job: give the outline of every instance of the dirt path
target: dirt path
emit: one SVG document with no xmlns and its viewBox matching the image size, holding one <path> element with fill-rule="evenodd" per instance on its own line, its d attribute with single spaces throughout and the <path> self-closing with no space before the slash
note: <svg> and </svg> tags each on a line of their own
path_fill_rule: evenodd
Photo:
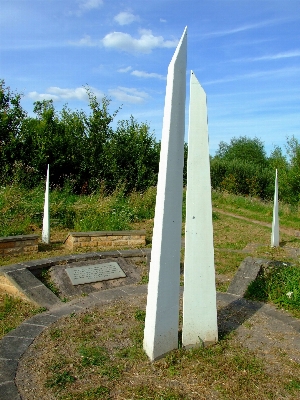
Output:
<svg viewBox="0 0 300 400">
<path fill-rule="evenodd" d="M 242 216 L 237 215 L 226 211 L 221 210 L 217 208 L 213 208 L 213 211 L 217 212 L 224 215 L 230 216 L 234 218 L 246 221 L 263 226 L 265 226 L 271 228 L 273 224 L 265 222 L 256 220 Z M 280 232 L 284 233 L 291 236 L 300 237 L 300 231 L 299 231 L 292 228 L 281 227 L 280 225 Z"/>
</svg>

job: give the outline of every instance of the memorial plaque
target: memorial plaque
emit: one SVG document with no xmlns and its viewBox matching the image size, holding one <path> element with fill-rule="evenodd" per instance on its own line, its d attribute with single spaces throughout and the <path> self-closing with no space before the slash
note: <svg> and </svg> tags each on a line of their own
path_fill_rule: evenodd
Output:
<svg viewBox="0 0 300 400">
<path fill-rule="evenodd" d="M 102 281 L 126 277 L 126 275 L 120 267 L 117 262 L 108 262 L 110 263 L 95 264 L 81 267 L 67 268 L 65 270 L 71 281 L 73 285 L 77 285 L 82 284 Z"/>
</svg>

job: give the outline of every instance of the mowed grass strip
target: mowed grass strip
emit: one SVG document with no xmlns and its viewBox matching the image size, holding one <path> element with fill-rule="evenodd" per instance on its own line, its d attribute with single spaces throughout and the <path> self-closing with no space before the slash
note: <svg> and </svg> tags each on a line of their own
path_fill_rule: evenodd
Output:
<svg viewBox="0 0 300 400">
<path fill-rule="evenodd" d="M 163 359 L 153 363 L 149 362 L 142 348 L 146 297 L 139 300 L 139 305 L 124 301 L 109 305 L 102 309 L 94 309 L 78 315 L 71 315 L 57 322 L 40 335 L 21 362 L 17 380 L 21 388 L 21 393 L 24 399 L 39 398 L 54 398 L 59 400 L 84 399 L 198 399 L 273 399 L 278 398 L 295 399 L 299 390 L 297 384 L 300 380 L 300 368 L 291 371 L 283 366 L 290 361 L 281 356 L 282 372 L 270 372 L 264 360 L 242 346 L 235 338 L 234 334 L 222 335 L 218 343 L 208 348 L 201 348 L 187 351 L 183 349 L 174 350 Z"/>
</svg>

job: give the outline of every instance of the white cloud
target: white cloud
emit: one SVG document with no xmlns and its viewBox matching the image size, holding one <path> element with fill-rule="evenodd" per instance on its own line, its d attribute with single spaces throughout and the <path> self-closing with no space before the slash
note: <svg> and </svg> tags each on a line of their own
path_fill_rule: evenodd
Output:
<svg viewBox="0 0 300 400">
<path fill-rule="evenodd" d="M 217 31 L 204 34 L 204 37 L 223 36 L 230 35 L 244 31 L 255 29 L 262 27 L 263 27 L 276 24 L 287 21 L 283 19 L 274 19 L 272 20 L 267 20 L 259 22 L 260 23 L 247 24 L 234 28 L 221 31 Z"/>
<path fill-rule="evenodd" d="M 98 8 L 103 5 L 103 0 L 80 0 L 79 2 L 79 6 L 81 10 L 86 11 L 87 11 Z"/>
<path fill-rule="evenodd" d="M 139 16 L 135 16 L 135 15 L 129 12 L 121 12 L 113 18 L 119 25 L 126 25 L 130 24 L 135 21 L 139 21 L 140 20 Z"/>
<path fill-rule="evenodd" d="M 266 70 L 256 71 L 240 75 L 230 76 L 228 76 L 223 78 L 205 82 L 202 84 L 207 85 L 214 84 L 231 82 L 236 81 L 247 79 L 260 78 L 274 79 L 274 80 L 283 78 L 290 77 L 293 75 L 299 75 L 300 73 L 300 68 L 296 67 L 288 67 L 290 68 L 285 68 L 273 70 Z"/>
<path fill-rule="evenodd" d="M 178 42 L 177 40 L 166 40 L 161 36 L 154 36 L 151 30 L 140 30 L 140 36 L 138 39 L 134 38 L 129 34 L 121 32 L 113 32 L 108 34 L 103 38 L 102 42 L 104 46 L 108 48 L 112 48 L 116 49 L 130 53 L 150 53 L 155 48 L 173 48 L 177 46 Z"/>
<path fill-rule="evenodd" d="M 102 6 L 103 4 L 103 0 L 77 0 L 78 8 L 76 11 L 71 11 L 70 10 L 69 15 L 75 15 L 79 17 L 84 13 L 98 8 Z"/>
<path fill-rule="evenodd" d="M 49 87 L 46 91 L 46 93 L 39 93 L 35 91 L 27 93 L 29 94 L 26 96 L 35 101 L 44 100 L 48 100 L 52 99 L 53 101 L 70 100 L 88 101 L 88 96 L 85 88 L 83 87 L 76 88 L 74 89 L 54 87 Z M 91 87 L 90 88 L 93 93 L 97 98 L 101 98 L 104 96 L 102 92 L 95 88 Z"/>
<path fill-rule="evenodd" d="M 34 91 L 27 93 L 27 97 L 33 100 L 34 101 L 50 100 L 57 101 L 59 100 L 59 97 L 48 93 L 39 93 L 35 91 Z"/>
<path fill-rule="evenodd" d="M 294 51 L 281 52 L 281 53 L 265 55 L 265 56 L 256 57 L 231 60 L 234 62 L 240 62 L 259 61 L 265 61 L 282 59 L 287 58 L 300 57 L 300 50 L 292 50 Z"/>
<path fill-rule="evenodd" d="M 109 94 L 113 97 L 119 101 L 127 103 L 141 104 L 142 103 L 149 97 L 147 93 L 142 91 L 140 91 L 134 88 L 118 87 L 118 88 L 109 90 Z"/>
<path fill-rule="evenodd" d="M 79 41 L 75 42 L 71 42 L 71 44 L 78 46 L 93 47 L 97 46 L 102 43 L 101 42 L 93 40 L 92 39 L 89 35 L 84 35 Z"/>
<path fill-rule="evenodd" d="M 131 72 L 131 75 L 143 78 L 154 78 L 163 80 L 167 79 L 164 76 L 156 73 L 148 73 L 143 71 L 135 70 Z"/>
<path fill-rule="evenodd" d="M 164 23 L 168 22 L 164 19 L 160 18 L 160 22 Z"/>
<path fill-rule="evenodd" d="M 126 73 L 132 70 L 132 68 L 133 67 L 129 66 L 125 68 L 122 68 L 118 69 L 118 72 L 122 73 Z"/>
</svg>

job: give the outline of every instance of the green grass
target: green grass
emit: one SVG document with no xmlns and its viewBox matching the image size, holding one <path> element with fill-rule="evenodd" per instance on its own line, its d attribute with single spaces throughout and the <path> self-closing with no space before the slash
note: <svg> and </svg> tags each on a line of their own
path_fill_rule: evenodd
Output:
<svg viewBox="0 0 300 400">
<path fill-rule="evenodd" d="M 300 315 L 300 269 L 299 265 L 289 265 L 286 263 L 281 263 L 275 262 L 267 268 L 263 268 L 255 281 L 250 284 L 247 290 L 246 297 L 252 299 L 263 301 L 269 301 L 283 308 L 292 312 L 299 317 Z"/>
<path fill-rule="evenodd" d="M 40 355 L 37 368 L 41 370 L 44 381 L 45 389 L 49 390 L 48 394 L 59 400 L 74 399 L 112 399 L 116 398 L 133 399 L 164 399 L 188 399 L 211 398 L 212 393 L 220 399 L 243 399 L 247 400 L 276 398 L 279 392 L 284 399 L 286 394 L 292 393 L 296 396 L 299 391 L 300 369 L 288 370 L 284 368 L 279 372 L 269 371 L 266 367 L 266 361 L 240 344 L 233 333 L 228 334 L 220 332 L 219 342 L 213 346 L 188 350 L 180 349 L 172 351 L 164 358 L 153 363 L 149 362 L 143 350 L 144 310 L 145 300 L 141 300 L 142 309 L 124 301 L 72 317 L 68 317 L 56 324 L 55 329 L 59 329 L 62 336 L 55 338 L 51 329 L 43 333 L 34 344 Z M 288 361 L 282 358 L 282 365 Z"/>
<path fill-rule="evenodd" d="M 212 191 L 212 202 L 215 209 L 231 212 L 235 214 L 260 221 L 271 223 L 272 222 L 273 208 L 273 202 L 265 201 L 255 197 L 246 197 L 229 193 L 228 192 Z M 298 208 L 285 203 L 279 202 L 279 211 L 280 223 L 284 226 L 291 228 L 298 229 L 300 225 L 300 212 Z"/>
<path fill-rule="evenodd" d="M 123 230 L 130 229 L 132 223 L 153 218 L 154 212 L 156 192 L 156 188 L 150 188 L 142 194 L 135 192 L 125 196 L 122 186 L 109 196 L 100 191 L 87 196 L 81 196 L 72 194 L 68 188 L 61 190 L 54 190 L 50 191 L 50 219 L 51 227 L 65 228 L 78 231 L 109 230 Z M 1 215 L 0 228 L 0 236 L 6 236 L 31 233 L 35 230 L 41 228 L 42 224 L 44 197 L 44 188 L 41 186 L 30 191 L 18 186 L 8 186 L 4 188 L 0 188 L 0 211 Z"/>
<path fill-rule="evenodd" d="M 31 304 L 20 299 L 6 294 L 0 294 L 0 339 L 6 334 L 10 331 L 14 329 L 22 322 L 26 319 L 32 316 L 45 310 L 44 308 L 40 308 L 36 307 Z"/>
</svg>

